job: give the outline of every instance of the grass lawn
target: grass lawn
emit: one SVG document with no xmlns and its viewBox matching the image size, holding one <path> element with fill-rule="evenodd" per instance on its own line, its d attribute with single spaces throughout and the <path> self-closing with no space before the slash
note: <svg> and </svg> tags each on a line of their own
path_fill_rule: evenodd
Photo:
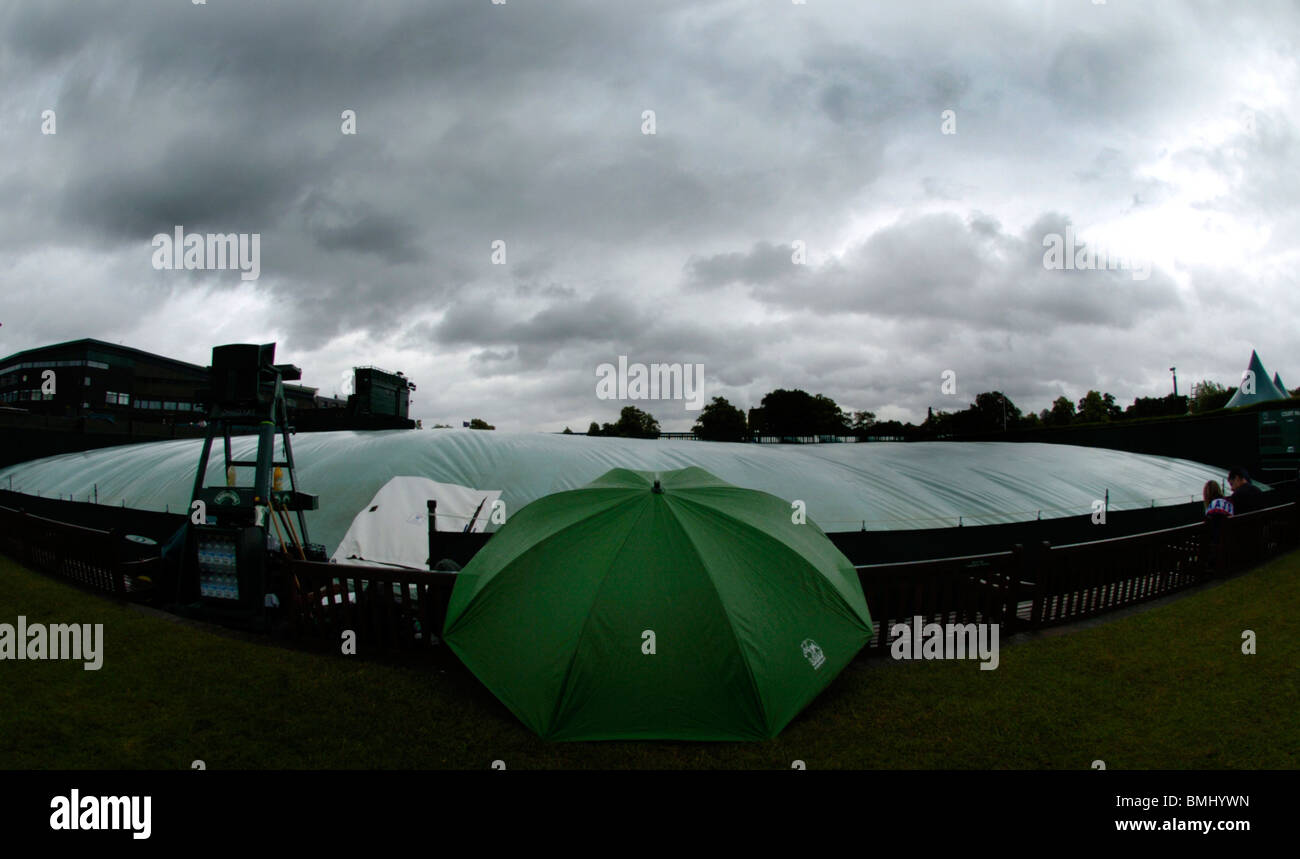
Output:
<svg viewBox="0 0 1300 859">
<path fill-rule="evenodd" d="M 1156 608 L 1088 628 L 1003 645 L 998 670 L 979 671 L 977 662 L 905 662 L 859 659 L 775 740 L 761 743 L 547 743 L 534 736 L 466 672 L 395 666 L 303 652 L 234 639 L 153 616 L 84 592 L 0 558 L 0 622 L 104 623 L 104 668 L 85 672 L 80 662 L 0 661 L 0 768 L 187 769 L 199 758 L 211 769 L 416 768 L 485 768 L 499 758 L 511 769 L 584 768 L 787 768 L 798 758 L 810 768 L 1087 768 L 1098 758 L 1109 768 L 1298 768 L 1300 760 L 1300 553 L 1292 553 L 1243 576 Z M 1258 655 L 1241 654 L 1241 633 L 1248 628 L 1258 634 Z"/>
</svg>

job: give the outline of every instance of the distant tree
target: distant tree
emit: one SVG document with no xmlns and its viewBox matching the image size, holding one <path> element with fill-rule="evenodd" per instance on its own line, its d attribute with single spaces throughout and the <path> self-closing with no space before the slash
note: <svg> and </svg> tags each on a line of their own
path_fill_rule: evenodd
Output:
<svg viewBox="0 0 1300 859">
<path fill-rule="evenodd" d="M 1039 428 L 1044 424 L 1039 415 L 1031 411 L 1024 414 L 1017 422 L 1017 428 L 1024 429 L 1035 429 Z"/>
<path fill-rule="evenodd" d="M 695 435 L 701 439 L 711 441 L 745 441 L 748 437 L 748 430 L 744 412 L 721 397 L 714 397 L 712 401 L 702 409 L 693 428 Z"/>
<path fill-rule="evenodd" d="M 870 429 L 876 422 L 876 416 L 874 412 L 857 410 L 852 413 L 852 418 L 851 429 L 856 432 L 861 433 Z"/>
<path fill-rule="evenodd" d="M 937 411 L 929 410 L 926 421 L 920 426 L 927 436 L 934 437 L 943 437 L 953 434 L 953 414 L 944 410 Z"/>
<path fill-rule="evenodd" d="M 1091 389 L 1078 403 L 1078 423 L 1089 423 L 1109 421 L 1120 412 L 1115 404 L 1113 395 L 1103 393 Z"/>
<path fill-rule="evenodd" d="M 978 394 L 972 408 L 978 412 L 982 423 L 992 429 L 1013 429 L 1021 417 L 1021 410 L 1000 391 Z"/>
<path fill-rule="evenodd" d="M 813 395 L 798 389 L 792 390 L 778 389 L 764 396 L 758 409 L 750 411 L 750 430 L 771 435 L 782 436 L 841 435 L 848 431 L 849 419 L 834 401 L 823 395 Z"/>
<path fill-rule="evenodd" d="M 619 437 L 640 438 L 657 438 L 660 434 L 660 428 L 657 420 L 647 413 L 634 406 L 627 406 L 622 409 L 619 419 L 612 427 L 612 434 Z"/>
<path fill-rule="evenodd" d="M 1188 397 L 1170 394 L 1164 397 L 1136 398 L 1131 406 L 1125 409 L 1122 417 L 1132 419 L 1171 416 L 1180 416 L 1187 413 L 1188 405 Z"/>
<path fill-rule="evenodd" d="M 494 430 L 495 426 L 491 425 L 479 418 L 473 418 L 470 422 L 469 429 L 487 430 Z"/>
<path fill-rule="evenodd" d="M 588 436 L 598 436 L 602 435 L 601 426 L 594 421 L 590 423 L 587 433 Z"/>
<path fill-rule="evenodd" d="M 778 389 L 765 395 L 762 400 L 757 417 L 760 422 L 759 429 L 768 434 L 779 436 L 791 436 L 812 434 L 811 417 L 814 410 L 814 398 L 805 391 Z"/>
<path fill-rule="evenodd" d="M 1195 414 L 1199 414 L 1223 408 L 1236 391 L 1236 387 L 1225 387 L 1213 381 L 1205 380 L 1193 384 L 1190 402 L 1190 411 Z"/>
<path fill-rule="evenodd" d="M 871 435 L 875 437 L 896 438 L 896 437 L 909 438 L 915 434 L 916 427 L 909 423 L 905 424 L 896 420 L 879 421 L 871 428 Z"/>
<path fill-rule="evenodd" d="M 1002 392 L 994 391 L 978 394 L 975 401 L 965 410 L 955 413 L 952 417 L 953 432 L 960 434 L 970 434 L 996 432 L 1014 428 L 1021 417 L 1021 412 Z"/>
<path fill-rule="evenodd" d="M 823 435 L 842 435 L 848 431 L 850 419 L 836 403 L 828 397 L 819 394 L 814 397 L 813 427 L 816 434 Z"/>
<path fill-rule="evenodd" d="M 1053 403 L 1051 410 L 1047 415 L 1044 422 L 1054 426 L 1068 426 L 1076 420 L 1076 411 L 1074 403 L 1065 396 L 1060 396 Z"/>
<path fill-rule="evenodd" d="M 562 432 L 561 434 L 573 434 L 572 430 L 567 426 L 566 426 Z"/>
</svg>

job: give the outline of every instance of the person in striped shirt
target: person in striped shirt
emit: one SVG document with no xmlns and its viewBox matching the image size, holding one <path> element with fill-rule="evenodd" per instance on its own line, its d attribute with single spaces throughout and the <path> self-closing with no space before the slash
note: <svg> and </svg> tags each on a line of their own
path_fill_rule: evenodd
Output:
<svg viewBox="0 0 1300 859">
<path fill-rule="evenodd" d="M 1222 522 L 1234 514 L 1234 507 L 1232 501 L 1224 497 L 1222 489 L 1218 482 L 1211 480 L 1206 483 L 1203 489 L 1203 499 L 1205 506 L 1204 520 L 1207 527 L 1207 541 L 1210 545 L 1218 543 Z"/>
</svg>

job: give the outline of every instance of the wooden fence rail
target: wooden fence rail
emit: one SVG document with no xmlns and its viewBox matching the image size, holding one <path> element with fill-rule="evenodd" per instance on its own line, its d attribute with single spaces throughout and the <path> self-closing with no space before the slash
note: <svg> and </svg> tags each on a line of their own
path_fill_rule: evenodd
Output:
<svg viewBox="0 0 1300 859">
<path fill-rule="evenodd" d="M 856 567 L 876 629 L 867 651 L 879 654 L 888 651 L 890 626 L 920 617 L 927 623 L 998 623 L 1003 635 L 1077 621 L 1176 592 L 1208 579 L 1247 569 L 1300 543 L 1300 504 L 1293 502 L 1231 518 L 1222 524 L 1219 541 L 1208 545 L 1206 526 L 1198 524 L 1105 540 L 1058 546 L 1043 543 L 995 553 L 925 561 Z M 344 630 L 354 632 L 359 650 L 431 651 L 438 644 L 456 573 L 289 560 L 284 569 L 289 624 L 299 635 L 338 643 Z M 121 534 L 71 525 L 0 505 L 0 550 L 31 566 L 119 596 L 128 595 L 160 566 L 159 558 L 123 559 Z"/>
<path fill-rule="evenodd" d="M 867 649 L 880 654 L 888 649 L 890 626 L 920 617 L 926 622 L 948 623 L 997 622 L 1003 635 L 1078 621 L 1170 594 L 1215 577 L 1245 570 L 1300 543 L 1300 505 L 1294 502 L 1238 516 L 1223 523 L 1219 541 L 1209 544 L 1204 523 L 1117 538 L 1054 547 L 1045 542 L 1034 546 L 1017 546 L 1010 552 L 918 562 L 856 567 L 877 629 Z"/>
<path fill-rule="evenodd" d="M 125 561 L 120 550 L 122 535 L 115 531 L 106 531 L 83 527 L 29 514 L 9 507 L 0 507 L 0 550 L 27 566 L 69 579 L 88 587 L 123 597 L 135 590 L 139 576 L 149 577 L 156 568 L 157 558 L 140 561 Z"/>
<path fill-rule="evenodd" d="M 927 623 L 998 623 L 1003 636 L 1080 620 L 1176 592 L 1208 579 L 1249 567 L 1295 544 L 1299 535 L 1296 503 L 1236 517 L 1225 524 L 1219 544 L 1204 546 L 1205 526 L 1199 524 L 1112 539 L 1054 547 L 1045 543 L 997 553 L 857 568 L 875 627 L 867 652 L 887 653 L 890 627 L 920 617 Z M 456 574 L 297 561 L 288 565 L 293 583 L 292 611 L 297 632 L 338 641 L 343 630 L 355 631 L 359 645 L 369 649 L 424 650 L 436 644 Z"/>
<path fill-rule="evenodd" d="M 296 634 L 339 642 L 344 631 L 355 632 L 358 648 L 409 651 L 427 650 L 440 642 L 441 631 L 456 574 L 451 572 L 408 570 L 397 568 L 304 561 L 290 561 L 287 566 L 290 594 L 291 620 Z"/>
<path fill-rule="evenodd" d="M 926 622 L 949 623 L 1002 623 L 1007 615 L 1008 604 L 1014 607 L 1020 561 L 1015 551 L 859 568 L 859 575 L 875 628 L 874 634 L 868 645 L 868 650 L 879 651 L 888 648 L 888 631 L 894 623 L 908 623 L 918 615 Z"/>
</svg>

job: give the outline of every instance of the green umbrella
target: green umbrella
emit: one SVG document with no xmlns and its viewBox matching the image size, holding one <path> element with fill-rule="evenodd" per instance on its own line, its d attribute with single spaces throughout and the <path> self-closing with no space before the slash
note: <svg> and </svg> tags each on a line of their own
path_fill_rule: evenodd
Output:
<svg viewBox="0 0 1300 859">
<path fill-rule="evenodd" d="M 659 473 L 614 469 L 584 488 L 543 497 L 514 514 L 458 576 L 448 609 L 443 638 L 473 673 L 525 724 L 544 738 L 556 740 L 631 739 L 749 740 L 773 737 L 836 677 L 872 635 L 872 621 L 854 568 L 818 527 L 780 498 L 728 484 L 697 467 Z"/>
</svg>

